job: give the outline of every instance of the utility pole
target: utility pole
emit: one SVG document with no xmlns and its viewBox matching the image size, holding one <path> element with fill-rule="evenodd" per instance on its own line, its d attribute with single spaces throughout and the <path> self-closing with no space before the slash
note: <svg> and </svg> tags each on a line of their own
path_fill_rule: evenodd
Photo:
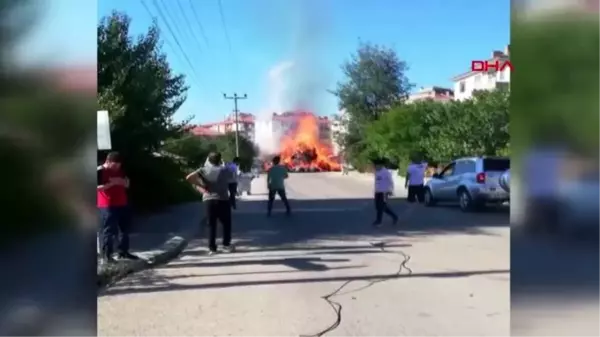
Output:
<svg viewBox="0 0 600 337">
<path fill-rule="evenodd" d="M 243 99 L 247 99 L 247 93 L 242 96 L 238 96 L 238 94 L 234 92 L 233 96 L 227 96 L 224 92 L 223 97 L 234 101 L 235 124 L 235 138 L 236 152 L 236 156 L 239 156 L 239 115 L 238 104 L 238 100 Z"/>
</svg>

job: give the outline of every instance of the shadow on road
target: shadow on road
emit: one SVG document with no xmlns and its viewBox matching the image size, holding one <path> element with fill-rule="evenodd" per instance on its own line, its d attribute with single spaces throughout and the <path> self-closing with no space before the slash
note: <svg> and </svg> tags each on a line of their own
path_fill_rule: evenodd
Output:
<svg viewBox="0 0 600 337">
<path fill-rule="evenodd" d="M 260 192 L 258 193 L 254 192 L 250 194 L 244 193 L 243 196 L 245 195 L 246 196 L 250 196 L 254 197 L 259 196 L 266 196 L 269 194 L 265 192 Z"/>
<path fill-rule="evenodd" d="M 332 263 L 348 262 L 348 259 L 325 259 L 318 257 L 291 257 L 276 259 L 272 259 L 269 255 L 269 259 L 249 260 L 244 259 L 232 261 L 220 261 L 216 259 L 209 258 L 200 262 L 190 263 L 185 262 L 162 266 L 161 269 L 168 268 L 206 267 L 246 266 L 250 265 L 263 266 L 268 266 L 279 265 L 289 267 L 301 271 L 321 271 L 330 270 L 323 263 Z"/>
<path fill-rule="evenodd" d="M 375 216 L 373 199 L 334 199 L 312 200 L 295 199 L 290 201 L 293 214 L 290 218 L 284 215 L 281 202 L 276 201 L 274 213 L 270 218 L 266 218 L 266 201 L 243 201 L 239 203 L 238 210 L 234 211 L 234 232 L 240 246 L 258 247 L 262 249 L 273 247 L 279 249 L 316 240 L 359 240 L 367 238 L 376 241 L 378 237 L 387 237 L 391 235 L 410 236 L 453 234 L 495 235 L 485 229 L 492 227 L 509 227 L 509 207 L 490 208 L 480 213 L 463 213 L 455 206 L 444 206 L 432 208 L 409 204 L 401 199 L 392 199 L 389 206 L 401 217 L 397 226 L 387 225 L 375 230 L 371 225 Z M 384 222 L 390 222 L 388 217 Z"/>
<path fill-rule="evenodd" d="M 384 274 L 374 275 L 331 277 L 303 278 L 301 279 L 296 278 L 286 279 L 244 281 L 228 282 L 224 282 L 201 284 L 184 284 L 168 283 L 169 277 L 163 277 L 162 282 L 152 281 L 152 284 L 142 288 L 131 288 L 127 287 L 111 288 L 105 291 L 102 295 L 109 296 L 124 294 L 161 292 L 166 291 L 191 290 L 212 289 L 216 288 L 220 289 L 224 288 L 287 284 L 304 283 L 363 281 L 381 280 L 390 279 L 425 278 L 456 278 L 483 275 L 508 274 L 510 270 L 483 270 L 479 271 L 442 272 L 428 273 L 415 273 L 408 275 Z M 152 279 L 146 277 L 146 282 Z"/>
<path fill-rule="evenodd" d="M 236 253 L 236 258 L 244 258 L 244 255 L 240 255 L 238 254 L 256 252 L 269 253 L 273 252 L 282 253 L 296 252 L 301 251 L 303 256 L 312 255 L 321 255 L 325 254 L 330 255 L 359 254 L 380 253 L 380 250 L 376 250 L 370 249 L 364 245 L 360 246 L 356 245 L 340 245 L 330 246 L 316 245 L 297 245 L 285 247 L 281 246 L 271 247 L 247 247 L 237 248 Z M 192 249 L 184 252 L 181 256 L 207 256 L 206 250 Z M 400 248 L 411 247 L 411 244 L 404 244 L 386 243 L 385 248 Z M 223 257 L 228 259 L 231 257 L 226 255 L 223 256 L 214 256 L 210 257 L 210 260 L 217 260 Z M 290 255 L 280 255 L 268 254 L 270 258 L 283 256 L 284 257 Z M 191 245 L 193 247 L 197 246 L 198 241 Z"/>
<path fill-rule="evenodd" d="M 351 255 L 382 254 L 382 245 L 391 252 L 412 246 L 403 239 L 422 236 L 459 234 L 476 235 L 496 235 L 490 228 L 509 227 L 509 208 L 491 209 L 486 212 L 467 214 L 452 206 L 427 208 L 422 205 L 413 205 L 399 199 L 390 199 L 390 206 L 400 217 L 399 223 L 394 227 L 387 218 L 382 228 L 375 228 L 371 225 L 375 217 L 373 200 L 365 198 L 348 199 L 290 199 L 293 216 L 286 216 L 281 201 L 276 201 L 273 216 L 266 217 L 266 200 L 238 200 L 238 209 L 233 212 L 234 241 L 239 250 L 232 255 L 202 256 L 206 254 L 205 231 L 201 231 L 200 238 L 189 245 L 181 260 L 131 277 L 115 287 L 105 290 L 101 295 L 111 295 L 193 289 L 204 289 L 300 283 L 308 283 L 396 278 L 418 278 L 467 277 L 475 275 L 508 273 L 508 270 L 490 270 L 430 273 L 416 273 L 408 275 L 383 274 L 376 273 L 342 276 L 331 273 L 318 276 L 323 272 L 341 269 L 359 269 L 367 266 L 352 263 Z M 247 280 L 212 280 L 208 283 L 177 284 L 176 279 L 203 277 L 218 277 L 230 275 L 257 275 L 261 274 L 278 274 L 282 276 L 267 280 L 259 278 Z M 218 274 L 213 271 L 218 268 L 243 266 L 244 271 Z M 176 268 L 180 270 L 199 268 L 202 272 L 178 274 L 159 271 Z M 288 278 L 283 275 L 310 271 L 302 277 Z"/>
<path fill-rule="evenodd" d="M 167 240 L 178 234 L 190 226 L 190 219 L 199 219 L 202 215 L 202 209 L 200 201 L 173 206 L 157 214 L 138 214 L 133 217 L 130 239 L 132 251 L 141 252 L 147 251 L 155 249 L 161 245 Z"/>
</svg>

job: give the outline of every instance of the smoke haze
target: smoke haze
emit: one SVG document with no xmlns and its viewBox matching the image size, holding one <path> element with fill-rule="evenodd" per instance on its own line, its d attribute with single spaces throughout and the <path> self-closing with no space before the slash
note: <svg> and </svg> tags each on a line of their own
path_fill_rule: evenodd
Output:
<svg viewBox="0 0 600 337">
<path fill-rule="evenodd" d="M 273 66 L 267 74 L 267 89 L 266 106 L 258 113 L 255 134 L 255 140 L 263 154 L 270 154 L 278 152 L 281 131 L 273 130 L 272 113 L 279 113 L 294 110 L 303 110 L 312 112 L 318 115 L 324 115 L 330 113 L 324 110 L 329 94 L 327 90 L 332 79 L 331 72 L 327 67 L 324 61 L 330 44 L 331 30 L 331 18 L 325 1 L 304 0 L 300 1 L 291 1 L 289 6 L 281 8 L 281 17 L 290 19 L 277 22 L 277 27 L 272 27 L 278 34 L 280 43 L 289 43 L 289 58 Z"/>
</svg>

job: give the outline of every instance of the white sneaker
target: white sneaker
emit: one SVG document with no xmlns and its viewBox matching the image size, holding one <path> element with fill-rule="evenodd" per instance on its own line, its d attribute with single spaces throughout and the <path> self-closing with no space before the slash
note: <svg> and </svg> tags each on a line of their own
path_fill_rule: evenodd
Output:
<svg viewBox="0 0 600 337">
<path fill-rule="evenodd" d="M 231 253 L 235 252 L 235 247 L 234 245 L 231 245 L 227 246 L 223 246 L 223 251 L 226 253 Z"/>
</svg>

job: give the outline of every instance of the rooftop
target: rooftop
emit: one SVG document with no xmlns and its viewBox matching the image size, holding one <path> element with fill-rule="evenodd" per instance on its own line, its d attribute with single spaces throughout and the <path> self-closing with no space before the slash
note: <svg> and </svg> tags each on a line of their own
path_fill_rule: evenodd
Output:
<svg viewBox="0 0 600 337">
<path fill-rule="evenodd" d="M 274 112 L 271 117 L 275 120 L 282 120 L 299 118 L 309 116 L 313 116 L 320 120 L 328 120 L 328 116 L 318 116 L 313 113 L 305 111 L 289 111 L 278 114 Z"/>
<path fill-rule="evenodd" d="M 429 87 L 422 87 L 416 92 L 412 94 L 411 95 L 423 93 L 428 93 L 433 92 L 436 94 L 442 94 L 440 95 L 451 94 L 451 95 L 454 93 L 452 89 L 436 86 L 433 86 Z"/>
<path fill-rule="evenodd" d="M 209 127 L 203 126 L 196 126 L 192 128 L 191 129 L 191 133 L 197 136 L 216 136 L 222 134 L 222 133 L 215 131 L 211 130 Z"/>
<path fill-rule="evenodd" d="M 272 112 L 272 119 L 278 121 L 287 121 L 307 116 L 314 116 L 320 121 L 325 122 L 330 120 L 327 116 L 318 116 L 310 112 L 300 111 L 288 111 L 281 113 Z M 232 113 L 225 119 L 223 121 L 203 124 L 202 123 L 201 127 L 208 128 L 212 126 L 219 125 L 226 125 L 235 123 L 235 115 Z M 253 123 L 256 121 L 256 117 L 253 114 L 240 112 L 238 115 L 238 119 L 240 123 Z"/>
<path fill-rule="evenodd" d="M 454 95 L 454 91 L 452 89 L 436 86 L 432 86 L 430 87 L 421 87 L 419 91 L 416 92 L 409 95 L 407 102 L 412 102 L 420 100 L 429 99 L 433 99 L 438 101 L 449 100 L 453 99 Z"/>
<path fill-rule="evenodd" d="M 491 57 L 486 61 L 490 62 L 499 61 L 504 61 L 509 59 L 510 53 L 510 45 L 506 45 L 503 51 L 495 50 L 492 52 Z M 454 82 L 456 82 L 461 80 L 475 75 L 481 73 L 477 71 L 468 71 L 463 73 L 462 73 L 450 79 Z"/>
</svg>

